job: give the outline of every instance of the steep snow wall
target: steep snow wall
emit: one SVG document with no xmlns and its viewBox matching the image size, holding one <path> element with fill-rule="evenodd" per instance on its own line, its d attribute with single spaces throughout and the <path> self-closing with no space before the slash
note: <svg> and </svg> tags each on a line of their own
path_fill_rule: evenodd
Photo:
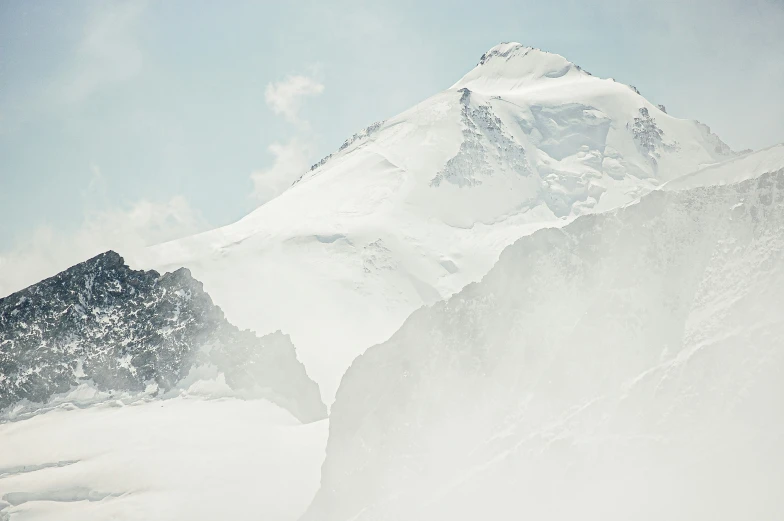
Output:
<svg viewBox="0 0 784 521">
<path fill-rule="evenodd" d="M 343 379 L 332 411 L 326 461 L 322 470 L 322 487 L 304 520 L 523 519 L 780 519 L 784 512 L 784 344 L 784 164 L 769 172 L 771 163 L 748 158 L 734 166 L 742 171 L 754 163 L 761 168 L 722 176 L 739 182 L 655 191 L 633 204 L 604 214 L 583 216 L 563 228 L 541 230 L 505 249 L 495 267 L 478 283 L 472 284 L 448 300 L 415 312 L 391 339 L 357 358 Z"/>
</svg>

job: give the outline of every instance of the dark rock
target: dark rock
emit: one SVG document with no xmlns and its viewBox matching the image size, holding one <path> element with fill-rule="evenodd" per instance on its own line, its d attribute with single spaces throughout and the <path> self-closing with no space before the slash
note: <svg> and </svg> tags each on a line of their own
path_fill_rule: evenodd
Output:
<svg viewBox="0 0 784 521">
<path fill-rule="evenodd" d="M 326 417 L 326 408 L 321 399 L 317 384 L 309 379 L 288 337 L 280 333 L 257 337 L 252 331 L 242 331 L 230 324 L 197 280 L 184 268 L 162 275 L 154 271 L 131 270 L 117 253 L 109 251 L 70 268 L 57 275 L 0 300 L 0 411 L 23 400 L 43 404 L 55 394 L 69 391 L 74 386 L 90 380 L 101 391 L 143 392 L 150 386 L 157 386 L 158 392 L 169 390 L 197 364 L 213 364 L 224 374 L 227 384 L 236 390 L 253 391 L 286 408 L 302 421 L 312 421 Z"/>
</svg>

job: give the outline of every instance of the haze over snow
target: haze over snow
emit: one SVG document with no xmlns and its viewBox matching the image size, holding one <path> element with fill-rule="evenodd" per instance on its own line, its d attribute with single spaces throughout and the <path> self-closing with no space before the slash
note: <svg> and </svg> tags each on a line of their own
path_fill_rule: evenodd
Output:
<svg viewBox="0 0 784 521">
<path fill-rule="evenodd" d="M 373 125 L 353 136 L 338 150 L 318 163 L 291 187 L 235 224 L 151 248 L 133 259 L 138 266 L 166 269 L 188 266 L 233 322 L 261 333 L 280 329 L 291 335 L 302 361 L 321 387 L 326 403 L 331 402 L 343 372 L 362 350 L 389 337 L 414 309 L 452 294 L 489 271 L 501 250 L 519 237 L 544 226 L 560 226 L 580 215 L 612 208 L 631 201 L 678 175 L 733 157 L 733 152 L 702 123 L 670 117 L 627 85 L 595 77 L 558 55 L 513 43 L 498 45 L 483 55 L 479 64 L 449 89 L 427 99 L 399 115 Z"/>
</svg>

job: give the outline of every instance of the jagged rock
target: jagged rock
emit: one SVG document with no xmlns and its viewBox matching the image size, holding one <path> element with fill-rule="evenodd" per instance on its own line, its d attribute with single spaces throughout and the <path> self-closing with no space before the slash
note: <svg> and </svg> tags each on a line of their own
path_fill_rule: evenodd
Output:
<svg viewBox="0 0 784 521">
<path fill-rule="evenodd" d="M 321 400 L 317 384 L 309 379 L 287 335 L 276 333 L 259 338 L 251 331 L 242 331 L 229 323 L 199 282 L 184 268 L 161 276 L 155 271 L 132 271 L 117 253 L 110 251 L 70 268 L 57 275 L 0 300 L 0 411 L 24 399 L 40 404 L 80 383 L 91 381 L 99 390 L 141 392 L 153 385 L 161 391 L 169 390 L 197 364 L 212 364 L 224 373 L 228 385 L 237 390 L 254 390 L 287 409 L 304 422 L 326 417 L 326 408 Z"/>
<path fill-rule="evenodd" d="M 339 151 L 344 150 L 359 140 L 367 137 L 371 136 L 381 128 L 385 121 L 381 120 L 373 123 L 367 127 L 356 133 L 349 138 L 345 140 L 343 144 L 340 146 Z"/>
<path fill-rule="evenodd" d="M 338 150 L 338 152 L 343 151 L 359 140 L 366 138 L 372 135 L 382 127 L 384 120 L 374 123 L 354 134 L 349 138 L 345 140 Z M 329 161 L 331 160 L 334 154 L 330 153 L 311 166 L 309 170 L 294 181 L 294 185 L 303 180 L 305 176 L 323 166 Z"/>
<path fill-rule="evenodd" d="M 651 117 L 647 108 L 643 107 L 639 109 L 640 117 L 635 117 L 630 129 L 639 148 L 647 154 L 651 160 L 655 162 L 658 155 L 658 150 L 662 143 L 663 132 L 656 124 L 655 119 Z"/>
<path fill-rule="evenodd" d="M 517 175 L 524 176 L 532 174 L 523 147 L 514 140 L 505 129 L 503 123 L 494 113 L 491 106 L 483 104 L 471 105 L 471 91 L 465 88 L 460 90 L 461 94 L 460 102 L 462 106 L 463 135 L 464 139 L 457 154 L 449 160 L 431 181 L 430 185 L 435 188 L 445 181 L 461 187 L 479 185 L 486 178 L 498 172 L 508 170 Z"/>
</svg>

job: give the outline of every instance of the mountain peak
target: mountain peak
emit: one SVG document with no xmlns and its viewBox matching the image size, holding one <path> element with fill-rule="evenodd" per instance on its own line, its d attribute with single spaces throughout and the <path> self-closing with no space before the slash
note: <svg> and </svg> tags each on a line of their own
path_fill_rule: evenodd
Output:
<svg viewBox="0 0 784 521">
<path fill-rule="evenodd" d="M 576 76 L 591 76 L 578 66 L 567 60 L 563 56 L 523 45 L 517 42 L 503 42 L 493 47 L 482 55 L 477 66 L 454 85 L 453 89 L 466 88 L 479 91 L 511 90 L 544 80 Z"/>
<path fill-rule="evenodd" d="M 520 52 L 525 53 L 533 49 L 532 47 L 527 47 L 517 42 L 503 42 L 488 50 L 487 52 L 483 54 L 477 66 L 483 65 L 492 59 L 497 58 L 507 58 Z"/>
<path fill-rule="evenodd" d="M 233 225 L 154 247 L 137 254 L 134 263 L 165 270 L 188 265 L 238 326 L 264 332 L 280 329 L 290 333 L 302 359 L 330 402 L 346 369 L 363 350 L 388 338 L 413 310 L 451 295 L 489 271 L 503 247 L 532 230 L 566 222 L 582 214 L 600 212 L 631 202 L 669 179 L 730 157 L 718 140 L 694 123 L 668 116 L 623 84 L 592 77 L 561 56 L 516 43 L 502 43 L 486 51 L 476 67 L 451 89 L 435 94 L 410 109 L 355 134 L 338 151 L 318 163 L 292 187 Z"/>
</svg>

